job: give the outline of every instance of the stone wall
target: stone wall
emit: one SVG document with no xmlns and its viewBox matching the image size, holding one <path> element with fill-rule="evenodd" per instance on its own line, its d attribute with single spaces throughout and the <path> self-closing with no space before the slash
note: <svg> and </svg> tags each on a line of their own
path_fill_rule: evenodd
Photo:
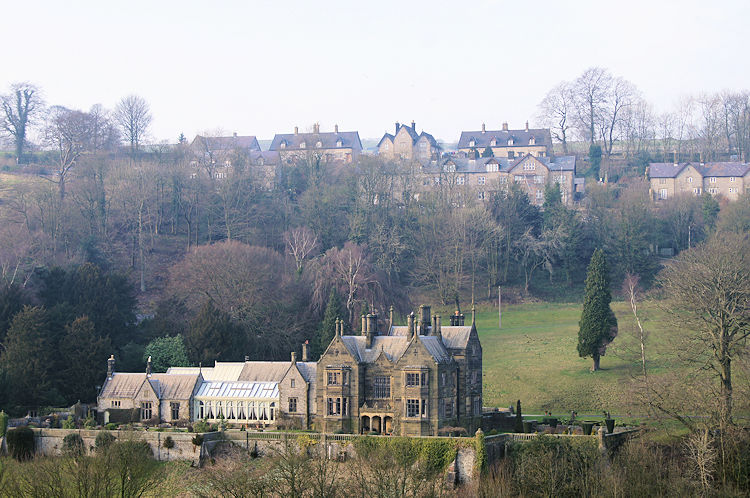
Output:
<svg viewBox="0 0 750 498">
<path fill-rule="evenodd" d="M 181 432 L 130 431 L 107 431 L 117 439 L 130 438 L 146 441 L 152 449 L 155 458 L 160 461 L 173 460 L 190 460 L 198 464 L 201 457 L 210 453 L 220 438 L 220 433 L 216 432 L 203 434 L 204 440 L 202 447 L 197 449 L 192 443 L 193 433 Z M 96 435 L 104 431 L 94 430 L 60 429 L 33 429 L 35 434 L 35 450 L 37 454 L 50 456 L 61 455 L 64 437 L 72 433 L 76 433 L 82 438 L 86 452 L 90 453 L 94 451 Z M 168 450 L 163 445 L 167 436 L 171 437 L 174 443 L 174 447 Z"/>
</svg>

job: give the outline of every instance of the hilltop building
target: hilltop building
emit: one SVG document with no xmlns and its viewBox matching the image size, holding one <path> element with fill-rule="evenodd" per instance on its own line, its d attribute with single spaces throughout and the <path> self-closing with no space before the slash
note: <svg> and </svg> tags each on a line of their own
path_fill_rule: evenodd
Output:
<svg viewBox="0 0 750 498">
<path fill-rule="evenodd" d="M 108 359 L 108 374 L 98 397 L 98 409 L 104 422 L 127 422 L 136 420 L 152 424 L 162 422 L 185 424 L 199 420 L 215 422 L 223 420 L 230 424 L 252 427 L 280 427 L 313 428 L 325 432 L 376 433 L 410 435 L 438 435 L 443 428 L 463 427 L 471 433 L 482 425 L 482 351 L 472 314 L 472 323 L 465 326 L 463 315 L 451 315 L 449 325 L 442 325 L 440 315 L 430 315 L 430 306 L 421 306 L 419 316 L 410 315 L 406 326 L 393 326 L 393 310 L 385 324 L 374 314 L 362 316 L 362 335 L 342 335 L 343 323 L 338 321 L 335 336 L 318 362 L 307 361 L 307 344 L 303 345 L 301 362 L 292 352 L 290 362 L 216 362 L 213 367 L 173 367 L 163 374 L 151 373 L 150 358 L 145 373 L 120 373 L 115 371 L 115 357 Z"/>
<path fill-rule="evenodd" d="M 411 126 L 395 123 L 395 134 L 385 133 L 378 144 L 377 149 L 380 156 L 388 159 L 425 161 L 439 158 L 442 149 L 432 135 L 423 131 L 418 134 L 416 130 L 415 122 L 411 121 Z"/>
<path fill-rule="evenodd" d="M 315 154 L 329 162 L 351 163 L 362 151 L 362 145 L 357 131 L 341 132 L 336 124 L 333 132 L 320 132 L 319 124 L 314 124 L 312 133 L 300 133 L 298 127 L 294 126 L 294 134 L 276 134 L 269 148 L 270 152 L 278 152 L 282 161 L 290 162 Z"/>
<path fill-rule="evenodd" d="M 484 123 L 479 131 L 463 131 L 460 136 L 457 148 L 460 153 L 483 155 L 488 148 L 494 157 L 512 159 L 529 155 L 539 158 L 552 156 L 553 150 L 550 129 L 530 129 L 527 121 L 525 128 L 521 130 L 509 130 L 508 123 L 502 123 L 502 130 L 487 130 Z"/>
<path fill-rule="evenodd" d="M 687 194 L 700 195 L 706 192 L 712 195 L 722 196 L 729 200 L 736 200 L 743 192 L 750 192 L 750 164 L 738 162 L 695 163 L 691 162 L 677 163 L 651 163 L 647 171 L 650 184 L 651 198 L 655 201 L 665 200 L 681 194 Z"/>
</svg>

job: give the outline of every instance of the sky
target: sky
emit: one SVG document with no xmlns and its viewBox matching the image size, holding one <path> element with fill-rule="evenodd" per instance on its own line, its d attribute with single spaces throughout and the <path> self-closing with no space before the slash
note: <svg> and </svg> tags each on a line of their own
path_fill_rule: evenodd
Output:
<svg viewBox="0 0 750 498">
<path fill-rule="evenodd" d="M 0 5 L 3 21 L 0 55 L 0 93 L 17 81 L 30 81 L 42 88 L 47 103 L 85 110 L 98 102 L 111 110 L 124 95 L 137 94 L 148 100 L 152 110 L 151 140 L 175 142 L 181 132 L 191 139 L 196 133 L 220 131 L 269 139 L 276 133 L 291 133 L 295 125 L 305 130 L 318 121 L 323 132 L 338 124 L 341 131 L 358 130 L 362 138 L 379 138 L 397 122 L 411 123 L 445 141 L 456 142 L 462 130 L 478 130 L 483 122 L 492 130 L 507 121 L 511 128 L 522 128 L 528 119 L 534 127 L 540 100 L 558 82 L 573 79 L 590 66 L 602 66 L 634 83 L 657 111 L 670 111 L 681 97 L 697 93 L 750 88 L 750 65 L 747 58 L 749 39 L 744 34 L 750 14 L 749 0 L 514 1 L 464 0 L 460 1 L 382 0 L 377 2 L 347 1 L 166 1 L 61 1 L 7 0 Z"/>
</svg>

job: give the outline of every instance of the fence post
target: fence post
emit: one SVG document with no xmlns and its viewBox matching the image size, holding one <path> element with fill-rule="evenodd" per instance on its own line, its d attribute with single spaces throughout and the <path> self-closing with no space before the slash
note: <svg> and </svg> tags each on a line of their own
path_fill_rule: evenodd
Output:
<svg viewBox="0 0 750 498">
<path fill-rule="evenodd" d="M 600 452 L 604 455 L 604 453 L 605 455 L 607 450 L 605 440 L 606 429 L 604 427 L 600 427 L 597 432 L 598 447 Z"/>
</svg>

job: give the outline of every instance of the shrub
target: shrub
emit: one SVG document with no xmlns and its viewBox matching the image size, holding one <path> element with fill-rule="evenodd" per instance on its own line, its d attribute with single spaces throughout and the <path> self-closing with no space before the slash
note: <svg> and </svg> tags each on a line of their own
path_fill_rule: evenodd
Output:
<svg viewBox="0 0 750 498">
<path fill-rule="evenodd" d="M 62 428 L 65 429 L 76 429 L 76 426 L 75 421 L 73 415 L 69 415 L 66 419 L 62 424 Z"/>
<path fill-rule="evenodd" d="M 6 442 L 9 454 L 14 458 L 20 461 L 29 459 L 33 456 L 35 443 L 33 431 L 27 427 L 18 427 L 7 431 L 6 438 Z"/>
<path fill-rule="evenodd" d="M 197 433 L 202 433 L 209 432 L 210 428 L 210 426 L 207 421 L 203 420 L 194 423 L 193 426 L 193 431 Z"/>
<path fill-rule="evenodd" d="M 106 430 L 115 430 L 118 428 L 118 424 L 112 423 L 108 423 L 104 426 Z"/>
<path fill-rule="evenodd" d="M 83 423 L 84 428 L 89 429 L 93 429 L 97 426 L 96 422 L 90 414 L 84 421 L 84 425 Z"/>
<path fill-rule="evenodd" d="M 76 458 L 81 456 L 84 454 L 85 450 L 83 439 L 81 437 L 78 433 L 71 433 L 66 435 L 63 439 L 62 450 L 63 454 Z"/>
<path fill-rule="evenodd" d="M 170 449 L 174 448 L 175 444 L 173 438 L 170 437 L 172 436 L 167 436 L 164 441 L 163 443 L 163 447 L 169 450 Z"/>
<path fill-rule="evenodd" d="M 192 438 L 192 444 L 195 446 L 201 446 L 203 443 L 203 439 L 204 441 L 203 435 L 199 434 L 198 434 Z"/>
<path fill-rule="evenodd" d="M 102 431 L 97 434 L 95 441 L 95 446 L 97 450 L 100 450 L 108 447 L 112 443 L 117 439 L 110 433 L 106 431 Z"/>
</svg>

